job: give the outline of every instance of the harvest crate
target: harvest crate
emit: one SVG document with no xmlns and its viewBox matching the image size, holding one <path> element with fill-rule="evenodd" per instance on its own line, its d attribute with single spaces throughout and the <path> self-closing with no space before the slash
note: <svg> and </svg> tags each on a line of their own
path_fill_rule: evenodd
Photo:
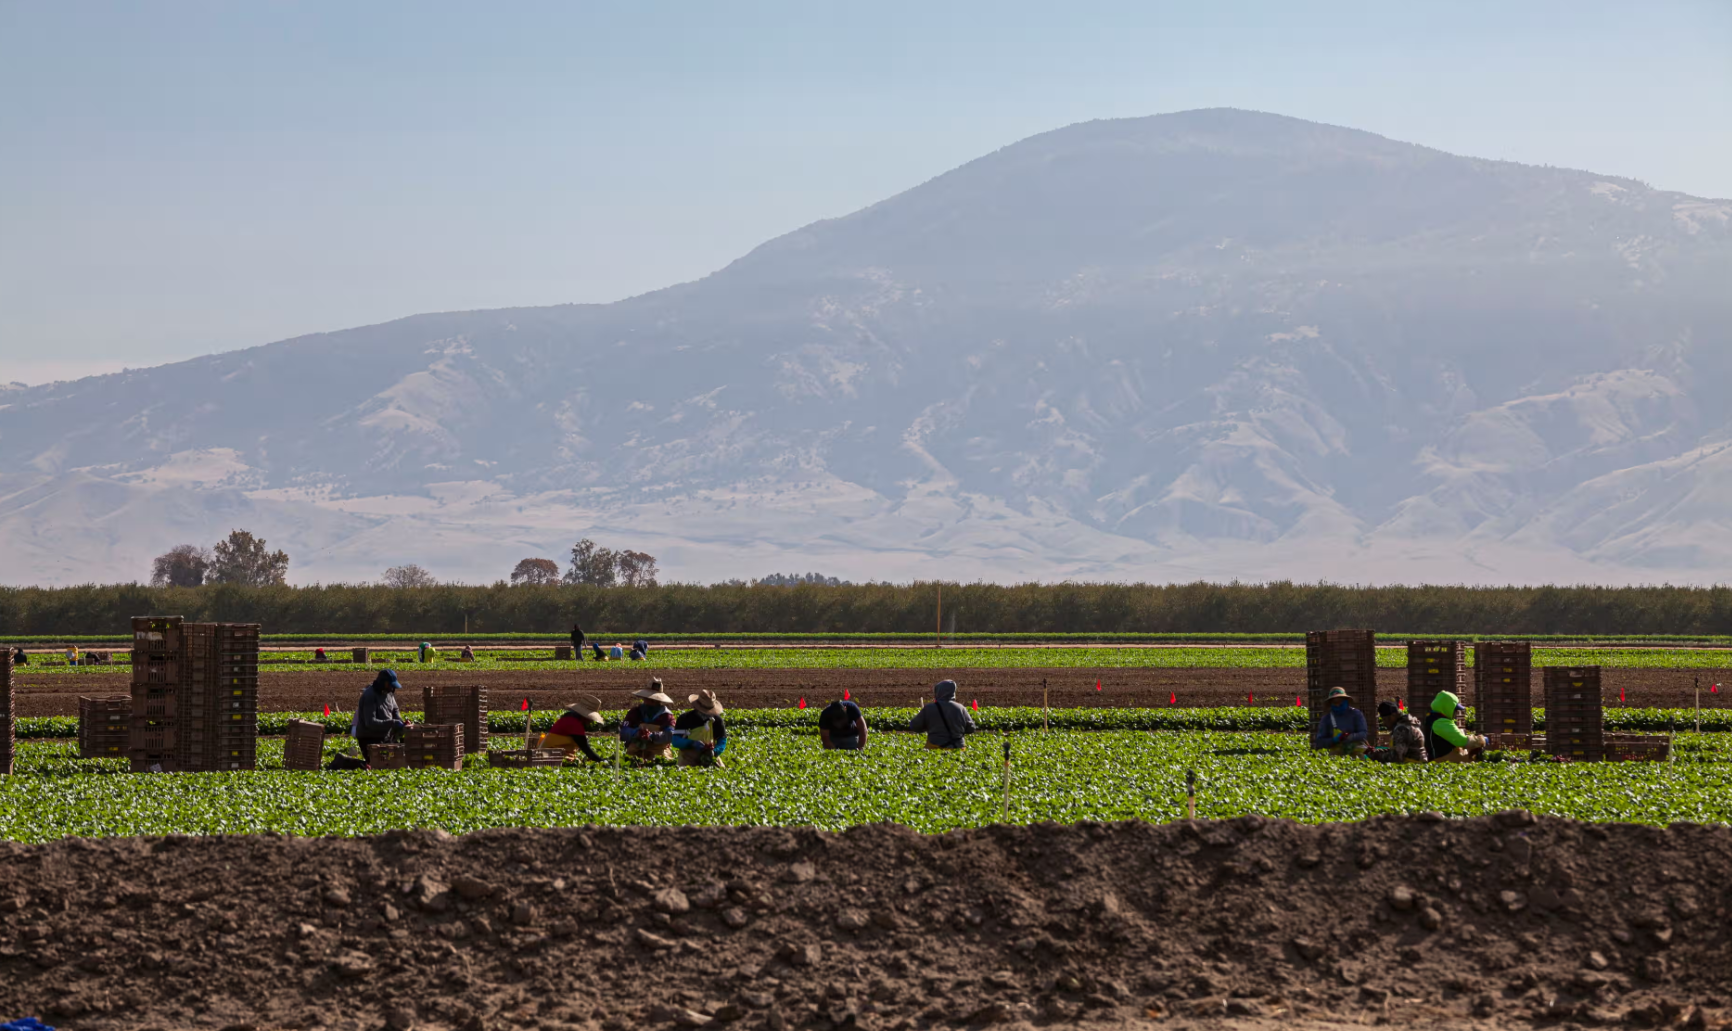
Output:
<svg viewBox="0 0 1732 1031">
<path fill-rule="evenodd" d="M 176 729 L 172 723 L 133 716 L 130 721 L 128 750 L 130 754 L 141 756 L 174 756 L 177 738 Z"/>
<path fill-rule="evenodd" d="M 298 771 L 317 771 L 322 766 L 324 727 L 317 722 L 292 718 L 287 724 L 284 749 L 284 764 L 286 769 Z"/>
<path fill-rule="evenodd" d="M 459 724 L 419 725 L 404 731 L 404 748 L 410 768 L 438 768 L 458 770 L 462 768 L 464 753 L 463 725 Z"/>
<path fill-rule="evenodd" d="M 489 702 L 488 689 L 483 686 L 432 685 L 423 688 L 423 722 L 433 725 L 461 724 L 464 730 L 463 740 L 465 751 L 474 753 L 486 750 L 489 736 L 488 710 Z"/>
<path fill-rule="evenodd" d="M 555 646 L 553 659 L 556 661 L 567 661 L 573 659 L 573 649 L 569 646 Z"/>
<path fill-rule="evenodd" d="M 1548 751 L 1552 754 L 1582 761 L 1600 761 L 1606 754 L 1600 672 L 1599 667 L 1547 667 L 1544 671 L 1544 681 Z"/>
<path fill-rule="evenodd" d="M 1348 692 L 1355 707 L 1365 713 L 1369 732 L 1368 743 L 1376 744 L 1380 728 L 1375 717 L 1377 697 L 1377 658 L 1375 632 L 1368 630 L 1311 631 L 1307 636 L 1307 698 L 1310 732 L 1314 734 L 1326 708 L 1326 698 L 1330 689 L 1339 686 Z"/>
<path fill-rule="evenodd" d="M 128 699 L 129 714 L 160 721 L 171 720 L 175 717 L 179 695 L 171 685 L 143 684 L 134 684 Z"/>
<path fill-rule="evenodd" d="M 120 758 L 127 756 L 130 744 L 131 708 L 132 699 L 129 695 L 94 697 L 79 697 L 78 745 L 80 758 Z"/>
<path fill-rule="evenodd" d="M 1531 645 L 1526 642 L 1476 642 L 1474 646 L 1475 658 L 1473 704 L 1475 712 L 1475 728 L 1483 732 L 1533 733 Z"/>
<path fill-rule="evenodd" d="M 562 749 L 522 749 L 512 750 L 494 749 L 487 752 L 489 767 L 502 768 L 557 767 L 562 765 L 566 756 Z"/>
<path fill-rule="evenodd" d="M 1604 735 L 1603 753 L 1605 761 L 1667 761 L 1671 742 L 1669 736 L 1629 734 Z"/>
<path fill-rule="evenodd" d="M 130 770 L 134 773 L 158 773 L 181 772 L 182 768 L 171 755 L 135 755 L 130 756 Z"/>
<path fill-rule="evenodd" d="M 366 759 L 369 767 L 376 770 L 393 769 L 403 769 L 408 767 L 405 745 L 397 744 L 375 744 L 366 747 Z"/>
<path fill-rule="evenodd" d="M 356 647 L 352 649 L 352 662 L 359 664 L 367 664 L 369 661 L 369 649 L 365 647 Z"/>
</svg>

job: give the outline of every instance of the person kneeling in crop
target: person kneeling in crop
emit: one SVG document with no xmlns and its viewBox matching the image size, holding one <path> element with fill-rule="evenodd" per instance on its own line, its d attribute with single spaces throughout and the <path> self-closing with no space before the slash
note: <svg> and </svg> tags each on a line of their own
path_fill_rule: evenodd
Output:
<svg viewBox="0 0 1732 1031">
<path fill-rule="evenodd" d="M 360 695 L 351 729 L 364 757 L 368 746 L 400 741 L 404 730 L 411 726 L 401 716 L 396 697 L 400 684 L 394 669 L 380 670 L 373 682 Z"/>
<path fill-rule="evenodd" d="M 668 707 L 674 700 L 662 691 L 662 680 L 654 678 L 649 688 L 634 691 L 632 695 L 643 700 L 627 712 L 618 734 L 627 755 L 637 761 L 648 762 L 665 757 L 671 745 L 673 715 Z"/>
<path fill-rule="evenodd" d="M 956 701 L 957 685 L 953 680 L 945 680 L 935 685 L 933 702 L 927 703 L 911 720 L 909 730 L 917 732 L 924 731 L 927 735 L 926 748 L 934 750 L 958 750 L 965 747 L 965 736 L 978 729 L 967 710 Z"/>
<path fill-rule="evenodd" d="M 1359 756 L 1366 753 L 1369 729 L 1363 713 L 1352 705 L 1347 693 L 1342 687 L 1333 687 L 1327 698 L 1327 707 L 1311 740 L 1312 748 L 1326 748 L 1336 755 Z"/>
<path fill-rule="evenodd" d="M 1378 707 L 1380 722 L 1391 734 L 1391 746 L 1372 748 L 1365 756 L 1377 762 L 1400 763 L 1422 763 L 1428 761 L 1428 755 L 1423 728 L 1419 720 L 1409 713 L 1400 710 L 1394 702 L 1384 701 Z"/>
<path fill-rule="evenodd" d="M 1483 736 L 1467 733 L 1457 725 L 1456 720 L 1466 715 L 1466 710 L 1455 693 L 1442 691 L 1433 699 L 1430 712 L 1422 722 L 1426 748 L 1431 761 L 1457 762 L 1476 761 L 1488 744 Z"/>
<path fill-rule="evenodd" d="M 673 724 L 671 744 L 678 751 L 678 766 L 721 766 L 720 756 L 727 746 L 726 728 L 722 718 L 724 709 L 712 691 L 701 690 L 696 694 L 690 695 L 687 701 L 693 705 L 693 709 L 681 715 Z"/>
<path fill-rule="evenodd" d="M 549 732 L 542 736 L 541 747 L 563 749 L 568 761 L 576 759 L 577 752 L 581 751 L 589 761 L 600 763 L 604 761 L 593 749 L 588 739 L 589 734 L 603 729 L 603 722 L 597 710 L 599 700 L 592 706 L 575 702 L 568 704 Z"/>
<path fill-rule="evenodd" d="M 864 748 L 868 732 L 867 723 L 859 706 L 850 699 L 839 699 L 831 701 L 820 714 L 818 720 L 818 728 L 822 746 L 826 749 L 859 750 Z"/>
</svg>

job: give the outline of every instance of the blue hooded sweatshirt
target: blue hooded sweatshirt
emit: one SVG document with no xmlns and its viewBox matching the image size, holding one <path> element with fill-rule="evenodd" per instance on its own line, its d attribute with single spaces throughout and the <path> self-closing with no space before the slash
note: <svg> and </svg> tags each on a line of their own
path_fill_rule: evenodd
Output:
<svg viewBox="0 0 1732 1031">
<path fill-rule="evenodd" d="M 1363 713 L 1344 700 L 1339 706 L 1328 706 L 1312 740 L 1312 745 L 1319 748 L 1362 743 L 1368 740 L 1368 726 Z M 1334 734 L 1338 728 L 1343 733 L 1338 737 Z"/>
</svg>

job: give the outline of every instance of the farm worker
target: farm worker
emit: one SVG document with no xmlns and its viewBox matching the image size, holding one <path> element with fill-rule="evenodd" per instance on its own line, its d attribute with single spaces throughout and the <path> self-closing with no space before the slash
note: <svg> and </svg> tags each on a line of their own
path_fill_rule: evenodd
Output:
<svg viewBox="0 0 1732 1031">
<path fill-rule="evenodd" d="M 593 706 L 575 702 L 566 705 L 563 712 L 548 733 L 542 736 L 542 747 L 563 749 L 568 760 L 574 760 L 579 749 L 592 762 L 603 762 L 602 758 L 594 751 L 588 739 L 590 732 L 602 730 L 603 722 L 597 710 L 598 702 Z"/>
<path fill-rule="evenodd" d="M 836 699 L 829 703 L 819 715 L 818 726 L 822 746 L 826 749 L 858 750 L 864 748 L 869 729 L 860 708 L 853 700 Z"/>
<path fill-rule="evenodd" d="M 608 655 L 609 659 L 615 661 L 624 659 L 624 649 L 620 644 L 616 643 L 609 649 Z"/>
<path fill-rule="evenodd" d="M 1409 713 L 1403 712 L 1393 702 L 1383 701 L 1378 706 L 1379 719 L 1383 726 L 1391 732 L 1391 746 L 1371 749 L 1365 756 L 1377 762 L 1400 763 L 1422 763 L 1427 761 L 1428 757 L 1423 729 L 1418 719 Z"/>
<path fill-rule="evenodd" d="M 364 755 L 367 746 L 400 740 L 402 731 L 410 725 L 402 717 L 395 697 L 400 685 L 395 670 L 385 669 L 380 671 L 373 682 L 361 693 L 352 725 L 352 732 Z"/>
<path fill-rule="evenodd" d="M 76 645 L 69 644 L 65 653 L 67 664 L 71 666 L 77 666 L 79 663 L 79 651 Z"/>
<path fill-rule="evenodd" d="M 459 657 L 460 661 L 469 662 L 475 661 L 475 656 L 472 647 L 466 643 L 463 647 Z"/>
<path fill-rule="evenodd" d="M 22 647 L 13 648 L 12 661 L 14 665 L 28 665 L 28 660 L 27 655 Z"/>
<path fill-rule="evenodd" d="M 1430 712 L 1422 722 L 1427 753 L 1431 761 L 1463 762 L 1476 760 L 1487 743 L 1483 736 L 1465 733 L 1455 721 L 1466 714 L 1466 709 L 1454 693 L 1442 690 L 1433 700 Z"/>
<path fill-rule="evenodd" d="M 1327 748 L 1337 755 L 1362 756 L 1367 749 L 1369 730 L 1363 713 L 1352 705 L 1347 693 L 1342 687 L 1335 687 L 1328 693 L 1326 710 L 1311 741 L 1312 748 Z"/>
<path fill-rule="evenodd" d="M 590 644 L 594 654 L 594 661 L 605 661 L 605 656 L 603 647 L 596 643 Z"/>
<path fill-rule="evenodd" d="M 635 641 L 632 647 L 630 655 L 631 660 L 636 661 L 643 661 L 647 656 L 647 652 L 649 645 L 647 640 L 639 638 Z"/>
<path fill-rule="evenodd" d="M 581 661 L 581 655 L 584 645 L 585 636 L 580 626 L 574 623 L 570 634 L 570 638 L 574 660 Z"/>
<path fill-rule="evenodd" d="M 944 680 L 935 685 L 933 702 L 928 703 L 914 716 L 909 725 L 910 731 L 927 733 L 926 749 L 943 750 L 961 749 L 965 747 L 964 737 L 978 729 L 967 710 L 956 701 L 957 685 L 954 680 Z"/>
<path fill-rule="evenodd" d="M 714 693 L 708 690 L 701 690 L 687 698 L 693 708 L 679 717 L 674 723 L 671 743 L 678 752 L 678 765 L 683 766 L 721 766 L 720 756 L 727 746 L 726 729 L 722 718 L 724 710 Z"/>
<path fill-rule="evenodd" d="M 327 662 L 327 657 L 325 651 L 322 647 L 316 647 L 313 658 L 313 662 Z"/>
<path fill-rule="evenodd" d="M 422 641 L 418 647 L 418 657 L 420 662 L 425 663 L 429 661 L 437 654 L 437 650 L 428 641 Z"/>
<path fill-rule="evenodd" d="M 619 734 L 627 755 L 643 762 L 664 757 L 669 749 L 674 718 L 669 707 L 674 700 L 664 693 L 661 679 L 652 679 L 650 687 L 633 692 L 633 696 L 643 700 L 628 711 L 622 723 Z"/>
</svg>

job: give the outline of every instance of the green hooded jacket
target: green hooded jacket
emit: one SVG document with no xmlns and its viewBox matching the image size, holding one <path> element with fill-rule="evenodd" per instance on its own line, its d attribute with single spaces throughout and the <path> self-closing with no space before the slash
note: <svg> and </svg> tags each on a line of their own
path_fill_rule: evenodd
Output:
<svg viewBox="0 0 1732 1031">
<path fill-rule="evenodd" d="M 1472 740 L 1455 722 L 1455 712 L 1460 703 L 1458 696 L 1451 692 L 1443 691 L 1436 696 L 1431 705 L 1431 710 L 1434 716 L 1427 720 L 1427 730 L 1442 741 L 1457 748 L 1466 748 Z"/>
</svg>

